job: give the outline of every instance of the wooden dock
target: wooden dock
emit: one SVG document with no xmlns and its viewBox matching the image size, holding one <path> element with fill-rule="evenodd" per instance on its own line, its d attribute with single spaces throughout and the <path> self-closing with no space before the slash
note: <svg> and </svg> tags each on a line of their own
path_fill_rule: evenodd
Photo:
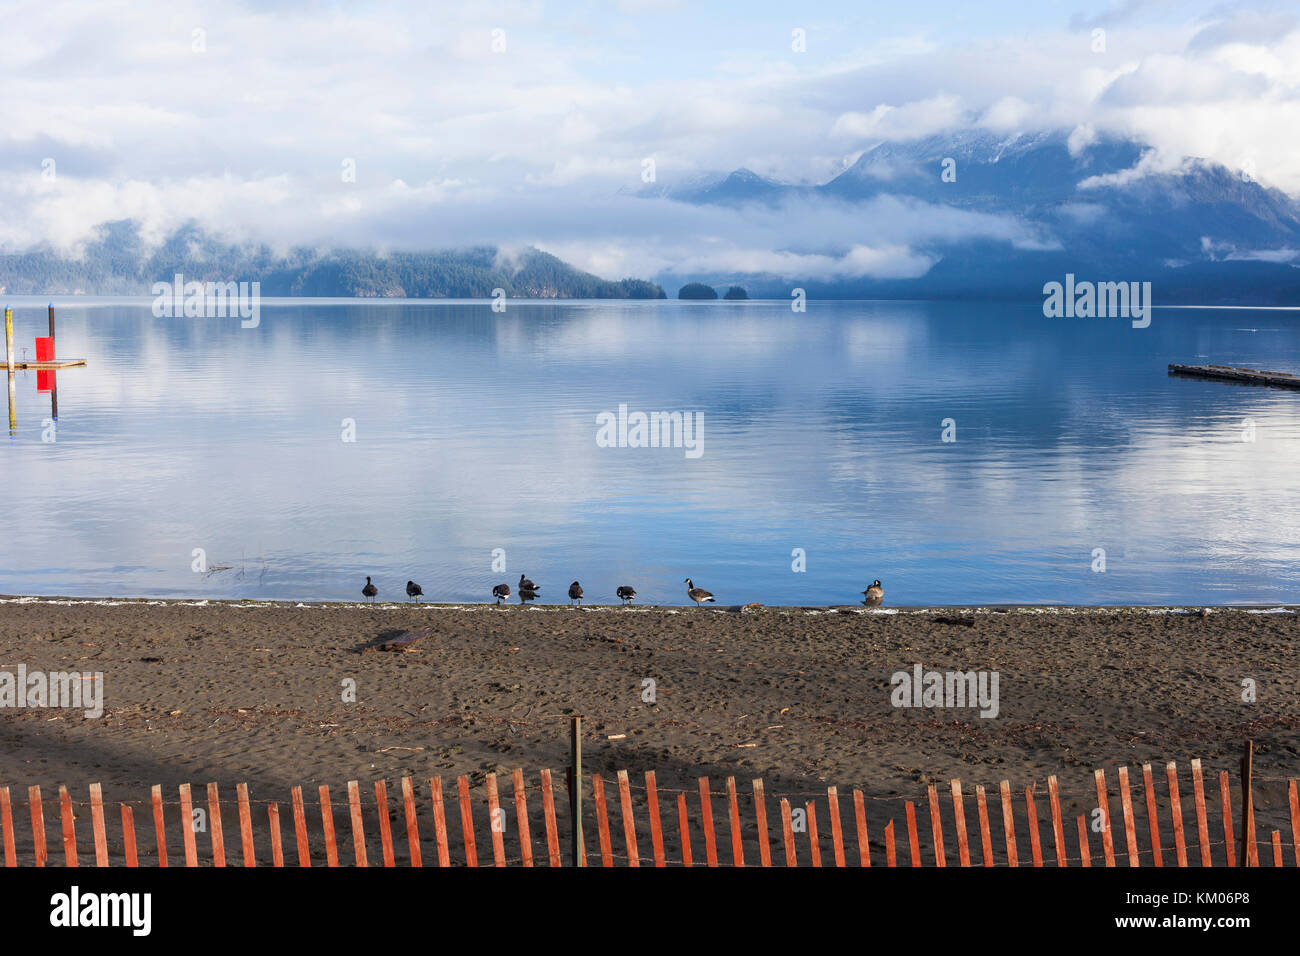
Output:
<svg viewBox="0 0 1300 956">
<path fill-rule="evenodd" d="M 83 367 L 87 365 L 87 359 L 63 359 L 50 361 L 15 361 L 13 370 L 56 370 L 77 367 Z"/>
<path fill-rule="evenodd" d="M 1264 386 L 1296 389 L 1300 389 L 1300 375 L 1282 372 L 1268 371 L 1217 365 L 1207 365 L 1203 366 L 1175 364 L 1168 365 L 1169 374 Z"/>
</svg>

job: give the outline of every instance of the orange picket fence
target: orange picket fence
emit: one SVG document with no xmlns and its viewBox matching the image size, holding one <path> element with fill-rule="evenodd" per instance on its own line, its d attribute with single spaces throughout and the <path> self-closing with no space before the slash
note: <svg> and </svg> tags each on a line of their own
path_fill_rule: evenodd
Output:
<svg viewBox="0 0 1300 956">
<path fill-rule="evenodd" d="M 223 804 L 217 783 L 209 783 L 197 802 L 189 784 L 180 785 L 177 801 L 164 800 L 161 786 L 153 787 L 151 801 L 119 801 L 120 825 L 110 823 L 101 785 L 90 784 L 88 801 L 74 801 L 66 787 L 59 787 L 55 844 L 61 835 L 64 866 L 80 865 L 88 813 L 95 866 L 227 865 L 226 825 L 243 866 L 286 866 L 286 839 L 295 865 L 370 865 L 376 837 L 381 865 L 479 866 L 480 854 L 493 865 L 766 866 L 1022 866 L 1225 866 L 1300 865 L 1300 806 L 1295 779 L 1286 780 L 1290 830 L 1289 848 L 1277 828 L 1263 841 L 1256 839 L 1254 799 L 1244 813 L 1240 786 L 1235 818 L 1229 772 L 1207 780 L 1199 760 L 1191 760 L 1191 824 L 1175 763 L 1166 764 L 1164 778 L 1144 763 L 1139 782 L 1121 765 L 1113 791 L 1102 769 L 1094 774 L 1095 792 L 1063 794 L 1054 775 L 1043 793 L 1034 784 L 1015 794 L 1006 780 L 992 793 L 954 780 L 942 790 L 931 784 L 920 811 L 929 821 L 918 826 L 918 803 L 900 798 L 867 796 L 860 790 L 768 795 L 760 778 L 742 792 L 733 776 L 717 791 L 706 776 L 685 790 L 658 786 L 652 770 L 637 784 L 622 770 L 611 781 L 598 773 L 583 777 L 579 834 L 573 832 L 571 775 L 558 797 L 548 769 L 530 787 L 522 770 L 512 771 L 509 795 L 501 794 L 495 773 L 474 787 L 467 776 L 458 776 L 454 793 L 445 793 L 440 776 L 423 783 L 404 776 L 391 797 L 384 779 L 373 782 L 373 796 L 352 780 L 337 811 L 347 823 L 349 841 L 336 832 L 336 810 L 329 786 L 320 786 L 310 803 L 300 787 L 292 787 L 283 822 L 280 802 L 253 799 L 246 783 L 235 786 L 235 805 Z M 5 787 L 0 787 L 0 831 L 5 866 L 50 864 L 46 810 L 40 787 L 28 787 L 26 815 Z M 136 812 L 141 810 L 143 836 L 137 833 Z M 972 798 L 975 829 L 967 829 Z"/>
</svg>

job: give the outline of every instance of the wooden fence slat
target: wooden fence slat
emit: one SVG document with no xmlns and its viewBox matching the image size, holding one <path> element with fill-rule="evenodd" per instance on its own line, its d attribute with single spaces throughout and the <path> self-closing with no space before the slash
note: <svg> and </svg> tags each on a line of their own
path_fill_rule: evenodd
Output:
<svg viewBox="0 0 1300 956">
<path fill-rule="evenodd" d="M 1221 810 L 1225 840 L 1225 849 L 1228 867 L 1233 868 L 1237 866 L 1234 832 L 1232 820 L 1230 780 L 1228 771 L 1220 771 L 1220 788 Z"/>
<path fill-rule="evenodd" d="M 653 859 L 655 868 L 665 867 L 666 863 L 660 811 L 659 807 L 655 771 L 645 771 L 645 782 L 647 797 L 647 810 L 650 820 Z"/>
<path fill-rule="evenodd" d="M 496 773 L 488 773 L 485 778 L 485 787 L 489 810 L 489 828 L 492 842 L 494 865 L 498 867 L 506 866 L 505 859 L 504 838 L 505 814 L 500 805 L 496 777 Z"/>
<path fill-rule="evenodd" d="M 910 801 L 905 801 L 905 811 L 908 834 L 910 857 L 910 866 L 915 867 L 921 867 L 921 859 L 916 821 L 915 804 Z"/>
<path fill-rule="evenodd" d="M 787 798 L 783 798 L 779 801 L 782 820 L 783 835 L 787 867 L 797 867 L 797 859 L 794 841 L 790 806 Z"/>
<path fill-rule="evenodd" d="M 842 829 L 838 799 L 837 787 L 831 785 L 828 789 L 828 803 L 832 837 L 833 854 L 837 868 L 846 866 L 842 833 Z"/>
<path fill-rule="evenodd" d="M 623 822 L 626 851 L 629 867 L 639 867 L 639 856 L 630 790 L 630 784 L 626 770 L 619 770 L 617 775 L 620 797 L 621 816 Z"/>
<path fill-rule="evenodd" d="M 765 799 L 765 787 L 761 778 L 755 778 L 752 782 L 753 797 L 760 858 L 761 867 L 771 867 L 771 853 L 766 816 Z"/>
<path fill-rule="evenodd" d="M 256 867 L 255 851 L 252 830 L 251 810 L 248 787 L 246 783 L 238 783 L 237 788 L 237 802 L 239 817 L 243 863 L 245 867 Z"/>
<path fill-rule="evenodd" d="M 91 808 L 93 840 L 97 867 L 109 867 L 109 859 L 106 838 L 106 829 L 101 784 L 92 782 L 89 787 Z"/>
<path fill-rule="evenodd" d="M 322 818 L 322 826 L 327 858 L 327 867 L 335 867 L 339 866 L 333 815 L 328 785 L 319 785 L 318 792 Z"/>
<path fill-rule="evenodd" d="M 1036 867 L 1042 867 L 1043 863 L 1041 843 L 1036 805 L 1034 798 L 1035 785 L 1031 784 L 1025 788 L 1027 816 L 1030 840 L 1032 865 Z"/>
<path fill-rule="evenodd" d="M 821 867 L 821 858 L 816 818 L 815 801 L 808 801 L 805 806 L 812 864 L 815 867 Z"/>
<path fill-rule="evenodd" d="M 964 812 L 961 781 L 955 777 L 950 784 L 960 867 L 970 867 L 970 858 L 968 838 Z"/>
<path fill-rule="evenodd" d="M 709 781 L 707 777 L 700 777 L 698 782 L 701 804 L 701 825 L 704 832 L 706 856 L 706 863 L 708 867 L 717 867 L 717 860 L 715 834 L 712 811 Z"/>
<path fill-rule="evenodd" d="M 209 807 L 209 832 L 211 840 L 213 863 L 214 867 L 226 867 L 222 820 L 218 792 L 218 785 L 214 782 L 210 782 L 207 786 L 207 791 Z"/>
<path fill-rule="evenodd" d="M 1153 865 L 1157 867 L 1163 867 L 1159 826 L 1151 766 L 1150 763 L 1144 763 L 1142 767 L 1144 784 L 1146 808 L 1153 859 Z"/>
<path fill-rule="evenodd" d="M 45 867 L 47 860 L 47 850 L 42 800 L 39 786 L 29 786 L 29 807 L 33 833 L 33 841 L 35 857 L 35 866 L 40 867 Z"/>
<path fill-rule="evenodd" d="M 154 785 L 151 792 L 152 798 L 156 853 L 159 867 L 168 867 L 168 860 L 164 820 L 164 806 L 162 796 L 162 789 L 160 785 Z"/>
<path fill-rule="evenodd" d="M 408 841 L 409 863 L 412 867 L 423 867 L 416 803 L 414 795 L 413 782 L 411 776 L 403 776 L 401 780 L 406 829 Z"/>
<path fill-rule="evenodd" d="M 597 821 L 597 826 L 602 867 L 613 867 L 611 840 L 608 825 L 608 816 L 603 781 L 599 773 L 594 773 L 592 777 L 592 793 Z"/>
<path fill-rule="evenodd" d="M 1120 766 L 1118 770 L 1119 785 L 1122 811 L 1125 827 L 1126 846 L 1130 868 L 1140 866 L 1139 854 L 1128 770 L 1128 766 Z"/>
<path fill-rule="evenodd" d="M 295 830 L 295 836 L 299 867 L 310 867 L 310 855 L 305 815 L 305 808 L 301 786 L 294 786 L 291 790 L 291 799 Z"/>
<path fill-rule="evenodd" d="M 395 854 L 393 845 L 385 779 L 375 780 L 374 786 L 376 801 L 376 810 L 380 832 L 382 857 L 384 867 L 395 867 Z"/>
<path fill-rule="evenodd" d="M 62 826 L 62 834 L 65 856 L 65 866 L 74 868 L 79 867 L 79 863 L 75 837 L 74 814 L 70 796 L 65 786 L 60 785 L 59 789 L 60 807 Z"/>
<path fill-rule="evenodd" d="M 279 806 L 277 802 L 269 802 L 267 810 L 268 814 L 269 834 L 272 856 L 272 865 L 276 868 L 284 868 L 284 861 L 279 812 Z"/>
<path fill-rule="evenodd" d="M 1169 761 L 1167 765 L 1167 777 L 1169 786 L 1171 807 L 1171 813 L 1173 820 L 1177 864 L 1181 869 L 1188 866 L 1180 798 L 1175 761 Z"/>
<path fill-rule="evenodd" d="M 457 781 L 466 863 L 468 867 L 477 867 L 477 854 L 473 825 L 469 781 L 467 775 L 460 775 Z"/>
<path fill-rule="evenodd" d="M 1013 811 L 1009 781 L 1004 780 L 1000 784 L 1001 798 L 1008 865 L 1015 868 L 1019 865 L 1017 852 Z"/>
<path fill-rule="evenodd" d="M 869 849 L 869 841 L 865 809 L 865 799 L 863 793 L 856 788 L 853 793 L 857 839 L 859 849 L 860 865 L 868 869 L 871 865 Z"/>
<path fill-rule="evenodd" d="M 1105 867 L 1115 868 L 1115 860 L 1114 845 L 1111 822 L 1111 810 L 1103 769 L 1096 769 L 1094 775 L 1098 802 L 1098 806 L 1102 811 L 1102 842 Z"/>
<path fill-rule="evenodd" d="M 1064 829 L 1059 798 L 1059 784 L 1056 776 L 1052 775 L 1048 777 L 1049 803 L 1052 820 L 1053 834 L 1057 865 L 1060 869 L 1067 866 L 1067 855 L 1065 847 Z"/>
<path fill-rule="evenodd" d="M 1288 788 L 1290 817 L 1292 832 L 1293 849 L 1297 867 L 1300 867 L 1300 797 L 1298 793 L 1297 780 L 1293 778 L 1289 782 Z"/>
<path fill-rule="evenodd" d="M 561 858 L 556 819 L 551 774 L 550 769 L 543 769 L 541 773 L 544 819 L 550 867 L 561 867 Z"/>
<path fill-rule="evenodd" d="M 983 785 L 976 785 L 977 814 L 981 843 L 982 865 L 986 867 L 994 866 L 994 860 L 990 827 L 990 823 L 987 810 L 986 793 Z"/>
<path fill-rule="evenodd" d="M 891 817 L 884 829 L 884 833 L 886 860 L 886 868 L 892 868 L 896 867 L 896 848 L 894 832 L 894 822 Z"/>
<path fill-rule="evenodd" d="M 734 776 L 729 776 L 726 781 L 728 796 L 728 807 L 733 860 L 733 864 L 738 867 L 744 867 L 743 847 L 741 841 L 741 833 L 738 800 Z"/>
<path fill-rule="evenodd" d="M 1208 822 L 1204 793 L 1202 769 L 1202 764 L 1200 758 L 1194 758 L 1191 762 L 1193 781 L 1193 793 L 1197 824 L 1198 843 L 1200 852 L 1200 863 L 1202 867 L 1212 867 Z"/>
<path fill-rule="evenodd" d="M 933 847 L 936 867 L 946 867 L 946 856 L 936 786 L 932 784 L 927 787 L 927 793 L 932 832 Z"/>
<path fill-rule="evenodd" d="M 687 802 L 685 793 L 679 793 L 677 803 L 679 828 L 681 844 L 681 850 L 683 865 L 688 868 L 693 865 L 689 831 Z"/>
<path fill-rule="evenodd" d="M 365 841 L 358 781 L 352 780 L 347 783 L 349 809 L 350 827 L 353 839 L 354 859 L 355 865 L 359 867 L 368 867 L 367 849 Z"/>
<path fill-rule="evenodd" d="M 194 811 L 190 783 L 185 783 L 178 786 L 185 861 L 185 867 L 190 868 L 198 866 Z"/>
<path fill-rule="evenodd" d="M 1091 858 L 1090 854 L 1086 816 L 1081 814 L 1077 818 L 1077 825 L 1080 849 L 1081 863 L 1081 867 L 1091 867 Z"/>
<path fill-rule="evenodd" d="M 138 858 L 133 810 L 125 803 L 121 803 L 121 818 L 122 822 L 125 865 L 130 868 L 138 868 Z"/>
<path fill-rule="evenodd" d="M 3 837 L 5 866 L 10 868 L 17 867 L 15 838 L 13 826 L 10 794 L 8 786 L 2 786 L 0 790 L 0 833 Z"/>
<path fill-rule="evenodd" d="M 1273 866 L 1278 867 L 1283 867 L 1283 855 L 1281 837 L 1281 832 L 1278 830 L 1273 830 L 1271 839 L 1273 852 Z"/>
<path fill-rule="evenodd" d="M 526 800 L 526 788 L 524 774 L 522 768 L 516 768 L 512 773 L 512 788 L 515 802 L 517 826 L 519 833 L 519 841 L 521 856 L 521 862 L 524 867 L 533 867 L 534 863 Z"/>
</svg>

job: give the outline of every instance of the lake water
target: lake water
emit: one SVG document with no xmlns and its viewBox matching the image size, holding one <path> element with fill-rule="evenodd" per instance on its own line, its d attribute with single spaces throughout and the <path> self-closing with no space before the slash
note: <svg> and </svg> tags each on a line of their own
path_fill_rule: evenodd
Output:
<svg viewBox="0 0 1300 956">
<path fill-rule="evenodd" d="M 1147 330 L 1118 319 L 1044 319 L 1040 305 L 812 301 L 801 315 L 786 302 L 513 302 L 499 315 L 485 302 L 268 300 L 251 330 L 235 319 L 155 319 L 147 300 L 58 300 L 58 356 L 88 358 L 89 367 L 58 372 L 58 429 L 32 371 L 15 375 L 17 426 L 1 452 L 6 521 L 0 541 L 0 594 L 357 600 L 366 574 L 394 601 L 413 577 L 432 601 L 487 601 L 493 584 L 532 577 L 547 600 L 564 601 L 569 581 L 580 579 L 590 602 L 614 603 L 617 585 L 633 584 L 642 603 L 685 603 L 685 576 L 729 604 L 850 604 L 873 578 L 883 579 L 887 604 L 1044 603 L 1282 603 L 1300 599 L 1300 393 L 1168 377 L 1168 362 L 1215 362 L 1300 372 L 1300 311 L 1157 309 Z M 601 447 L 597 415 L 679 411 L 702 419 L 700 454 L 678 447 Z M 46 331 L 45 300 L 13 299 L 19 353 Z M 196 573 L 194 551 L 231 570 Z"/>
</svg>

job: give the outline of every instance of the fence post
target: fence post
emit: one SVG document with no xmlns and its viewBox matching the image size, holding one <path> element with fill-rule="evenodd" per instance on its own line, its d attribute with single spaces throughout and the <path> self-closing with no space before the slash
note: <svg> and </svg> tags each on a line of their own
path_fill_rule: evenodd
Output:
<svg viewBox="0 0 1300 956">
<path fill-rule="evenodd" d="M 583 844 L 582 813 L 581 716 L 574 716 L 571 721 L 571 780 L 570 793 L 571 815 L 573 823 L 571 857 L 573 866 L 578 867 L 585 864 L 581 850 Z"/>
<path fill-rule="evenodd" d="M 1253 740 L 1247 740 L 1241 762 L 1242 813 L 1241 835 L 1242 845 L 1240 858 L 1242 866 L 1258 865 L 1255 856 L 1252 786 Z"/>
</svg>

